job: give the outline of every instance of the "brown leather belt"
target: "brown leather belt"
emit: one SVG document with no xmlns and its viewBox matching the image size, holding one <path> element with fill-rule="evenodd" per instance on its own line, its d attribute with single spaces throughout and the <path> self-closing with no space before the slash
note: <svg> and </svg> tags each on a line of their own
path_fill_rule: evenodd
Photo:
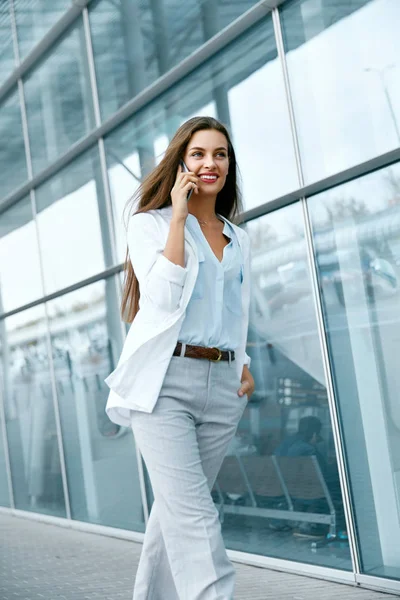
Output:
<svg viewBox="0 0 400 600">
<path fill-rule="evenodd" d="M 224 351 L 217 348 L 209 348 L 198 346 L 191 345 L 187 344 L 185 351 L 183 356 L 193 358 L 207 359 L 214 362 L 225 361 L 231 360 L 231 361 L 235 360 L 235 355 L 234 351 L 228 350 Z M 173 353 L 173 356 L 181 356 L 182 347 L 182 343 L 178 342 Z"/>
</svg>

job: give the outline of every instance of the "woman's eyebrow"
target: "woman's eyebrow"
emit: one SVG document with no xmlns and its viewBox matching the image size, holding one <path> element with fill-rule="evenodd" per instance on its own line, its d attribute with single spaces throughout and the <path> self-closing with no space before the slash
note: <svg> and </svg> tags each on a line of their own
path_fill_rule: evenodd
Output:
<svg viewBox="0 0 400 600">
<path fill-rule="evenodd" d="M 200 147 L 193 147 L 189 149 L 189 151 L 192 150 L 200 150 L 204 151 L 204 148 Z M 215 151 L 222 150 L 227 151 L 227 148 L 225 147 L 219 147 L 214 150 Z"/>
</svg>

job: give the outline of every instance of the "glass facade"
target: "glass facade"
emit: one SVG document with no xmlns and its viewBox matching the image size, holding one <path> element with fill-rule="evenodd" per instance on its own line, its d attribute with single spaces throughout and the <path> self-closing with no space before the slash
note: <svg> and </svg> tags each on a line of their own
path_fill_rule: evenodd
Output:
<svg viewBox="0 0 400 600">
<path fill-rule="evenodd" d="M 0 5 L 0 59 L 2 67 L 0 74 L 0 86 L 12 72 L 16 64 L 14 52 L 11 22 L 11 4 L 10 0 L 4 0 Z"/>
<path fill-rule="evenodd" d="M 64 447 L 72 518 L 120 528 L 142 531 L 144 526 L 136 461 L 132 437 L 128 428 L 122 428 L 110 422 L 105 413 L 108 389 L 103 380 L 113 368 L 122 344 L 122 333 L 118 325 L 118 304 L 116 294 L 116 280 L 111 277 L 57 298 L 48 303 L 48 313 L 52 352 Z"/>
<path fill-rule="evenodd" d="M 282 5 L 282 24 L 290 82 L 294 105 L 304 175 L 307 182 L 316 180 L 342 170 L 399 146 L 400 142 L 400 66 L 397 59 L 400 53 L 400 42 L 397 27 L 400 17 L 400 4 L 395 0 L 354 0 L 350 2 L 318 0 L 299 0 Z"/>
<path fill-rule="evenodd" d="M 50 3 L 45 0 L 13 0 L 15 19 L 18 41 L 19 55 L 22 60 L 45 35 L 71 5 L 71 0 L 54 0 Z"/>
<path fill-rule="evenodd" d="M 396 356 L 400 330 L 399 302 L 400 298 L 400 187 L 400 168 L 397 164 L 323 193 L 310 200 L 318 274 L 324 309 L 324 323 L 328 336 L 329 350 L 349 472 L 363 570 L 365 573 L 400 578 L 400 548 L 395 541 L 400 528 L 400 409 L 398 398 L 400 379 Z"/>
<path fill-rule="evenodd" d="M 2 313 L 8 312 L 38 299 L 43 295 L 43 288 L 40 273 L 39 251 L 31 200 L 29 196 L 24 198 L 3 212 L 0 221 L 0 308 Z M 21 278 L 21 272 L 25 272 L 25 276 Z"/>
<path fill-rule="evenodd" d="M 66 32 L 58 44 L 43 58 L 41 63 L 24 79 L 24 89 L 33 173 L 37 173 L 69 149 L 72 144 L 87 134 L 94 125 L 94 119 L 86 52 L 85 40 L 82 21 L 78 20 L 70 31 Z"/>
<path fill-rule="evenodd" d="M 192 0 L 183 4 L 174 0 L 92 0 L 79 7 L 68 0 L 10 0 L 0 5 L 0 123 L 2 172 L 0 194 L 0 506 L 143 533 L 152 500 L 151 486 L 130 430 L 110 423 L 104 412 L 107 395 L 104 379 L 117 362 L 127 331 L 119 316 L 125 250 L 124 208 L 146 174 L 159 161 L 177 127 L 194 114 L 219 117 L 231 130 L 241 174 L 244 206 L 243 222 L 252 242 L 252 297 L 247 349 L 256 386 L 212 491 L 228 548 L 258 556 L 265 564 L 317 573 L 350 580 L 391 591 L 400 591 L 400 420 L 397 351 L 400 335 L 400 124 L 399 5 L 397 0 L 292 0 L 264 3 L 248 0 Z M 18 60 L 26 62 L 12 80 Z"/>
<path fill-rule="evenodd" d="M 222 0 L 191 0 L 183 4 L 176 0 L 143 0 L 139 2 L 128 0 L 121 0 L 117 3 L 101 0 L 90 4 L 90 15 L 93 46 L 102 116 L 106 118 L 162 75 L 177 65 L 221 30 L 256 3 L 255 0 L 243 0 L 227 3 Z M 113 43 L 110 47 L 110 38 Z"/>
<path fill-rule="evenodd" d="M 1 366 L 2 388 L 15 508 L 65 517 L 66 513 L 64 490 L 62 479 L 54 400 L 50 370 L 48 347 L 46 341 L 45 312 L 43 304 L 10 317 L 4 320 L 2 329 L 1 350 Z"/>
<path fill-rule="evenodd" d="M 106 223 L 104 202 L 98 155 L 98 149 L 95 148 L 80 156 L 37 189 L 36 194 L 37 225 L 42 254 L 43 275 L 45 292 L 49 294 L 85 279 L 103 270 L 106 265 L 106 256 L 109 255 L 107 234 L 102 235 Z M 85 255 L 85 261 L 80 259 Z"/>
<path fill-rule="evenodd" d="M 7 98 L 0 100 L 0 134 L 3 140 L 7 140 L 7 143 L 2 143 L 0 147 L 0 158 L 3 169 L 0 186 L 1 196 L 5 197 L 16 188 L 23 184 L 27 178 L 27 166 L 25 154 L 21 116 L 21 112 L 17 90 L 15 90 Z"/>
</svg>

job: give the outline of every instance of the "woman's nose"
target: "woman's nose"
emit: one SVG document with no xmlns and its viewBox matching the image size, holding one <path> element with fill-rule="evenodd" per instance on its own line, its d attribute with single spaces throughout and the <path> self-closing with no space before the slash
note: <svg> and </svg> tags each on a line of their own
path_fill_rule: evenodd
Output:
<svg viewBox="0 0 400 600">
<path fill-rule="evenodd" d="M 206 156 L 204 162 L 204 166 L 210 169 L 214 167 L 215 167 L 215 161 L 213 156 L 212 155 L 210 156 Z"/>
</svg>

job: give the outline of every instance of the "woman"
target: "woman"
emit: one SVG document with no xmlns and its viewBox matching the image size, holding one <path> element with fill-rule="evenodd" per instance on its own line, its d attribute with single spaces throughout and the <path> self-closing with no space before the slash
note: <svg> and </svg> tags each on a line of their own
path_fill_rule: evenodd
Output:
<svg viewBox="0 0 400 600">
<path fill-rule="evenodd" d="M 132 428 L 149 473 L 155 498 L 147 528 L 135 585 L 134 600 L 232 600 L 234 585 L 234 571 L 224 548 L 218 516 L 210 491 L 254 385 L 248 366 L 250 360 L 245 353 L 249 306 L 249 244 L 247 234 L 229 221 L 238 211 L 235 154 L 226 129 L 214 118 L 196 117 L 183 124 L 173 138 L 162 161 L 144 181 L 138 193 L 139 207 L 128 223 L 128 251 L 122 312 L 128 322 L 133 321 L 117 368 L 106 380 L 111 390 L 106 410 L 112 421 Z"/>
</svg>

